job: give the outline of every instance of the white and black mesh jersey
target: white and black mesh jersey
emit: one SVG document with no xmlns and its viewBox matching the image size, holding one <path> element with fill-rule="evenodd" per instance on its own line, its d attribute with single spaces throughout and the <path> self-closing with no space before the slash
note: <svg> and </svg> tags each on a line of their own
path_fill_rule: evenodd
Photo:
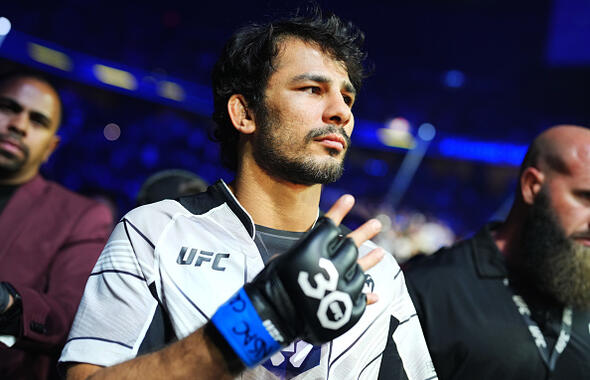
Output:
<svg viewBox="0 0 590 380">
<path fill-rule="evenodd" d="M 90 276 L 70 334 L 61 356 L 60 363 L 79 362 L 110 366 L 158 349 L 175 340 L 184 338 L 206 323 L 220 305 L 261 271 L 264 264 L 254 240 L 255 226 L 251 218 L 239 204 L 223 181 L 218 181 L 205 192 L 175 201 L 167 200 L 133 209 L 118 223 Z M 379 264 L 367 271 L 367 285 L 379 295 L 379 302 L 369 306 L 360 321 L 344 335 L 322 346 L 314 346 L 303 341 L 296 341 L 259 366 L 243 373 L 241 379 L 436 379 L 435 373 L 415 310 L 407 291 L 403 274 L 391 255 L 387 255 Z M 359 250 L 361 255 L 367 254 L 375 245 L 368 241 Z"/>
</svg>

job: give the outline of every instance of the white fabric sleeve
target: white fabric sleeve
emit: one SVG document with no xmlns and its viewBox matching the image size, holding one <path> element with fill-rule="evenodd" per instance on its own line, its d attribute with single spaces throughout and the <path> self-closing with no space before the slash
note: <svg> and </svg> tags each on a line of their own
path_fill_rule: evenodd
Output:
<svg viewBox="0 0 590 380">
<path fill-rule="evenodd" d="M 153 259 L 154 243 L 131 222 L 124 218 L 114 229 L 89 278 L 70 333 L 59 362 L 79 362 L 105 366 L 110 366 L 135 357 L 151 322 L 158 303 L 148 288 L 153 272 Z"/>
</svg>

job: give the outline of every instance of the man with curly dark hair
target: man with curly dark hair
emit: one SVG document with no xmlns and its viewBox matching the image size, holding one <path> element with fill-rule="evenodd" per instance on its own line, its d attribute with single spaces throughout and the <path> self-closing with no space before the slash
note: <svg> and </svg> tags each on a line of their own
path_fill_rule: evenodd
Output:
<svg viewBox="0 0 590 380">
<path fill-rule="evenodd" d="M 68 341 L 60 359 L 64 365 L 69 363 L 68 378 L 231 378 L 239 375 L 251 379 L 392 379 L 431 379 L 435 377 L 424 339 L 400 269 L 391 256 L 368 240 L 380 230 L 379 222 L 372 219 L 348 234 L 337 226 L 353 205 L 353 196 L 343 195 L 324 217 L 318 217 L 322 185 L 339 179 L 354 123 L 352 107 L 362 80 L 362 32 L 333 15 L 324 17 L 318 11 L 311 15 L 242 28 L 228 42 L 213 72 L 216 136 L 221 144 L 224 163 L 236 171 L 235 180 L 228 185 L 220 180 L 203 193 L 143 206 L 128 213 L 115 229 L 90 278 Z"/>
<path fill-rule="evenodd" d="M 259 120 L 267 120 L 269 111 L 266 102 L 265 92 L 269 78 L 276 70 L 277 58 L 280 48 L 287 38 L 293 38 L 315 45 L 325 54 L 342 65 L 348 74 L 352 93 L 358 93 L 365 75 L 363 64 L 366 54 L 362 49 L 364 34 L 352 24 L 345 23 L 336 16 L 325 18 L 316 18 L 296 17 L 292 19 L 278 21 L 270 25 L 249 25 L 238 31 L 226 44 L 222 57 L 215 66 L 213 73 L 214 110 L 213 117 L 217 124 L 214 134 L 221 146 L 223 163 L 232 170 L 237 170 L 239 153 L 238 148 L 239 133 L 233 125 L 227 109 L 227 104 L 233 94 L 241 94 L 253 115 Z"/>
</svg>

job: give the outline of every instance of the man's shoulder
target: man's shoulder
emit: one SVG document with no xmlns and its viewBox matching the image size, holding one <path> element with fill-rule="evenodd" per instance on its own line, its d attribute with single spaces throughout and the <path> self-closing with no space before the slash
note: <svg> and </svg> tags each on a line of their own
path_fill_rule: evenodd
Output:
<svg viewBox="0 0 590 380">
<path fill-rule="evenodd" d="M 35 239 L 42 238 L 55 242 L 76 241 L 89 239 L 106 240 L 112 228 L 113 217 L 109 208 L 105 205 L 76 193 L 55 182 L 43 179 L 39 174 L 27 183 L 23 184 L 15 194 L 16 207 L 26 214 L 27 222 L 25 228 L 29 231 L 35 231 Z"/>
<path fill-rule="evenodd" d="M 110 211 L 106 205 L 70 190 L 58 183 L 40 177 L 40 185 L 42 189 L 42 197 L 45 199 L 44 204 L 50 205 L 53 209 L 58 211 L 57 214 L 67 217 L 74 217 L 77 215 L 83 215 L 90 214 L 96 220 L 102 221 L 107 220 L 112 223 L 112 216 Z"/>
<path fill-rule="evenodd" d="M 167 227 L 174 223 L 174 229 L 180 228 L 184 225 L 189 225 L 193 228 L 212 224 L 222 223 L 228 214 L 211 213 L 207 213 L 222 204 L 218 202 L 214 204 L 211 201 L 211 197 L 204 193 L 201 193 L 178 199 L 167 199 L 137 207 L 126 213 L 123 217 L 121 221 L 126 224 L 139 233 L 153 241 L 157 241 L 164 231 L 172 231 Z M 185 203 L 188 199 L 189 204 Z M 209 230 L 205 227 L 204 231 Z"/>
<path fill-rule="evenodd" d="M 215 184 L 206 191 L 181 197 L 177 199 L 166 199 L 134 208 L 125 215 L 124 218 L 131 221 L 136 220 L 144 220 L 152 222 L 155 220 L 170 220 L 179 214 L 192 215 L 202 215 L 225 203 L 226 199 L 219 195 L 219 190 L 215 188 L 219 185 Z"/>
<path fill-rule="evenodd" d="M 95 205 L 99 203 L 91 199 L 66 188 L 62 185 L 58 183 L 48 180 L 44 180 L 46 188 L 46 194 L 54 198 L 59 201 L 66 203 L 75 205 L 88 206 Z"/>
<path fill-rule="evenodd" d="M 414 257 L 403 265 L 404 273 L 407 278 L 420 278 L 433 276 L 448 275 L 452 275 L 453 272 L 462 271 L 471 263 L 472 259 L 471 254 L 472 250 L 473 238 L 469 238 L 458 242 L 448 247 L 444 247 L 440 249 L 432 255 L 419 255 Z"/>
<path fill-rule="evenodd" d="M 174 200 L 167 199 L 156 202 L 140 206 L 133 209 L 128 212 L 123 216 L 122 220 L 135 226 L 141 229 L 147 228 L 149 226 L 163 226 L 175 218 L 179 213 L 190 214 L 187 210 L 183 208 L 181 204 Z M 163 228 L 164 227 L 157 227 L 156 230 Z"/>
</svg>

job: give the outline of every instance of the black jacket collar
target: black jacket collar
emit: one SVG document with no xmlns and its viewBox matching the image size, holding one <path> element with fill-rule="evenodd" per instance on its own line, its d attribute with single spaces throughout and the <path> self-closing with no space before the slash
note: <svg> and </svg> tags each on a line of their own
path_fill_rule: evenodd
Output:
<svg viewBox="0 0 590 380">
<path fill-rule="evenodd" d="M 507 272 L 504 255 L 499 250 L 494 241 L 490 231 L 497 227 L 498 223 L 491 223 L 486 225 L 476 233 L 471 242 L 474 262 L 478 276 L 486 278 L 503 278 L 507 277 Z"/>
</svg>

